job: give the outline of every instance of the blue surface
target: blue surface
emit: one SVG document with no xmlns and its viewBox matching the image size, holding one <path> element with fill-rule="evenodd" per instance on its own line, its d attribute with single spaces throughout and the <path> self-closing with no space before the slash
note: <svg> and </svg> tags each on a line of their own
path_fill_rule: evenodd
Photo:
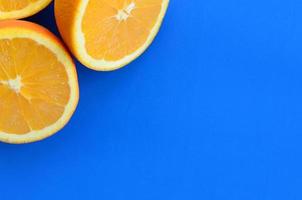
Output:
<svg viewBox="0 0 302 200">
<path fill-rule="evenodd" d="M 255 0 L 251 1 L 239 0 L 187 0 L 171 0 L 167 15 L 159 35 L 144 55 L 125 68 L 111 73 L 100 73 L 89 70 L 77 63 L 80 84 L 81 98 L 77 111 L 68 126 L 55 136 L 41 142 L 21 146 L 0 144 L 0 200 L 46 200 L 60 199 L 89 200 L 95 199 L 118 200 L 279 200 L 302 200 L 302 166 L 301 158 L 302 152 L 302 5 L 301 0 Z M 53 17 L 52 5 L 47 10 L 29 19 L 44 25 L 57 34 Z"/>
</svg>

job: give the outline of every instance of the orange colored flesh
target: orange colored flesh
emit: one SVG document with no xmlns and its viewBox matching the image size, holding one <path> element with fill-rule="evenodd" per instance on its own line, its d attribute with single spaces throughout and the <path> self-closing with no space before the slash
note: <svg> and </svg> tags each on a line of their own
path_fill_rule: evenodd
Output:
<svg viewBox="0 0 302 200">
<path fill-rule="evenodd" d="M 65 107 L 70 97 L 70 87 L 68 83 L 68 78 L 67 73 L 63 64 L 59 62 L 55 54 L 46 47 L 39 44 L 34 40 L 27 38 L 14 38 L 12 39 L 0 39 L 0 128 L 0 132 L 16 134 L 26 134 L 33 130 L 40 130 L 56 122 L 63 114 Z M 0 29 L 5 28 L 14 28 L 27 29 L 38 32 L 52 39 L 54 42 L 59 44 L 58 40 L 46 30 L 34 24 L 17 21 L 0 22 Z M 22 84 L 18 93 L 10 84 L 9 80 L 13 81 L 19 79 Z"/>
<path fill-rule="evenodd" d="M 9 12 L 9 11 L 20 10 L 28 6 L 28 5 L 36 2 L 40 0 L 0 0 L 0 11 Z"/>
<path fill-rule="evenodd" d="M 160 14 L 162 4 L 162 0 L 90 0 L 86 9 L 82 24 L 82 31 L 85 37 L 85 42 L 87 53 L 92 57 L 96 59 L 103 59 L 109 61 L 114 61 L 119 60 L 133 53 L 145 43 Z M 118 16 L 125 17 L 125 18 L 119 20 Z"/>
</svg>

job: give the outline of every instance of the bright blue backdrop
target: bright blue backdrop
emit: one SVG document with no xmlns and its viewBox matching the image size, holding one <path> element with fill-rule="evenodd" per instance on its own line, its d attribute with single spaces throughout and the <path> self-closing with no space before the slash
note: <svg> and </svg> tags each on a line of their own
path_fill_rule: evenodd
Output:
<svg viewBox="0 0 302 200">
<path fill-rule="evenodd" d="M 77 111 L 69 124 L 55 136 L 41 142 L 21 146 L 0 144 L 0 200 L 47 200 L 62 199 L 85 200 L 103 199 L 110 200 L 287 200 L 302 200 L 302 194 L 302 41 L 302 2 L 298 0 L 206 0 L 171 0 L 169 9 L 161 30 L 154 42 L 144 55 L 131 64 L 121 70 L 109 73 L 94 72 L 77 63 L 80 84 L 81 98 Z M 43 25 L 57 33 L 53 16 L 53 4 L 45 10 L 30 19 Z"/>
</svg>

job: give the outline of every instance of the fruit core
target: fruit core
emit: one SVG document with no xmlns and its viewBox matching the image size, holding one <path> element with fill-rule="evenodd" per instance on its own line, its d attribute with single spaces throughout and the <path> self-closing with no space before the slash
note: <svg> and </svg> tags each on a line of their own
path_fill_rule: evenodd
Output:
<svg viewBox="0 0 302 200">
<path fill-rule="evenodd" d="M 127 20 L 129 16 L 130 16 L 133 9 L 135 9 L 135 5 L 136 6 L 134 2 L 132 2 L 124 8 L 120 10 L 118 10 L 118 12 L 116 16 L 116 19 L 119 21 L 123 21 Z"/>
<path fill-rule="evenodd" d="M 18 93 L 20 92 L 22 85 L 21 78 L 18 74 L 15 79 L 4 80 L 0 81 L 1 84 L 5 85 L 15 92 Z"/>
</svg>

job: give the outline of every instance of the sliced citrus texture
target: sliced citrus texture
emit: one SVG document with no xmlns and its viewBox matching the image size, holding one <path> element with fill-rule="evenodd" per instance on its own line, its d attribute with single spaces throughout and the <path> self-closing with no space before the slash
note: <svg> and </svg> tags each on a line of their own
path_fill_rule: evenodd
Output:
<svg viewBox="0 0 302 200">
<path fill-rule="evenodd" d="M 27 143 L 40 140 L 52 135 L 62 128 L 68 122 L 75 110 L 78 102 L 79 95 L 76 69 L 70 56 L 58 39 L 51 33 L 41 26 L 29 22 L 14 20 L 0 21 L 0 141 L 11 143 Z"/>
<path fill-rule="evenodd" d="M 19 19 L 23 18 L 28 17 L 35 14 L 47 6 L 52 0 L 0 0 L 0 20 L 7 19 Z"/>
<path fill-rule="evenodd" d="M 119 68 L 129 63 L 142 54 L 151 43 L 156 35 L 160 27 L 168 6 L 169 0 L 71 0 L 55 0 L 55 14 L 58 27 L 63 38 L 74 55 L 85 65 L 90 68 L 101 71 L 107 71 Z"/>
</svg>

